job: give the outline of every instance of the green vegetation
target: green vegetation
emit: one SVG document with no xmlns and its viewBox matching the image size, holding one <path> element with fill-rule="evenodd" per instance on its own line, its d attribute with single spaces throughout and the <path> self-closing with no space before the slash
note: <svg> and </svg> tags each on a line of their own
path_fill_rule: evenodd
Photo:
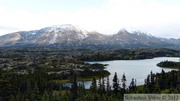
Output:
<svg viewBox="0 0 180 101">
<path fill-rule="evenodd" d="M 109 79 L 109 78 L 100 77 L 99 79 L 92 78 L 92 83 L 90 87 L 90 89 L 85 89 L 84 84 L 77 84 L 77 73 L 74 71 L 72 72 L 70 80 L 71 84 L 71 88 L 65 85 L 58 84 L 52 81 L 52 78 L 46 73 L 42 71 L 36 71 L 35 70 L 33 74 L 10 74 L 6 72 L 1 69 L 0 72 L 0 88 L 1 86 L 0 93 L 0 100 L 3 101 L 98 101 L 96 100 L 105 101 L 123 101 L 123 95 L 126 94 L 132 94 L 132 93 L 136 94 L 147 93 L 145 94 L 153 93 L 174 94 L 179 94 L 180 92 L 180 72 L 178 71 L 173 71 L 166 73 L 162 70 L 162 72 L 160 73 L 155 74 L 152 72 L 148 75 L 146 80 L 145 81 L 144 85 L 138 86 L 136 86 L 136 80 L 134 79 L 133 78 L 129 86 L 126 83 L 126 77 L 125 73 L 122 77 L 121 81 L 120 82 L 118 77 L 116 73 L 115 73 L 112 86 L 111 84 L 110 86 Z"/>
<path fill-rule="evenodd" d="M 159 63 L 156 65 L 160 67 L 169 68 L 180 69 L 180 62 L 166 61 L 164 61 Z"/>
<path fill-rule="evenodd" d="M 129 59 L 138 59 L 151 58 L 161 56 L 179 56 L 180 52 L 178 51 L 163 49 L 143 49 L 123 50 L 125 49 L 117 50 L 91 50 L 77 49 L 73 50 L 67 49 L 46 49 L 42 48 L 14 49 L 0 49 L 0 101 L 123 101 L 123 94 L 140 93 L 180 93 L 180 71 L 173 71 L 165 73 L 163 69 L 161 73 L 156 73 L 150 72 L 145 81 L 144 85 L 138 86 L 136 84 L 136 79 L 133 77 L 129 86 L 127 83 L 126 75 L 124 73 L 121 78 L 117 76 L 117 73 L 114 74 L 113 83 L 114 84 L 110 84 L 109 76 L 109 72 L 105 70 L 105 66 L 101 64 L 90 64 L 83 62 L 89 60 L 96 60 Z M 80 80 L 84 81 L 87 80 L 91 80 L 92 82 L 90 89 L 85 89 L 83 82 L 79 84 L 76 82 Z M 69 82 L 71 86 L 64 85 L 65 82 Z"/>
<path fill-rule="evenodd" d="M 8 71 L 8 73 L 27 74 L 32 73 L 35 71 L 42 71 L 48 74 L 54 80 L 56 80 L 60 82 L 68 82 L 71 74 L 71 71 L 76 71 L 78 76 L 77 78 L 82 80 L 82 79 L 86 80 L 89 78 L 96 77 L 96 78 L 109 75 L 111 74 L 107 71 L 103 69 L 105 69 L 105 65 L 99 64 L 90 64 L 86 63 L 83 61 L 79 60 L 78 55 L 77 57 L 78 52 L 73 52 L 72 50 L 68 50 L 62 49 L 63 50 L 57 49 L 45 49 L 37 48 L 31 49 L 33 48 L 23 49 L 18 48 L 16 49 L 11 49 L 5 48 L 7 49 L 0 49 L 0 69 L 1 67 L 4 71 Z"/>
<path fill-rule="evenodd" d="M 87 61 L 98 61 L 115 60 L 130 60 L 147 59 L 151 59 L 155 57 L 180 57 L 180 51 L 167 49 L 115 49 L 113 50 L 90 50 L 84 51 L 83 49 L 83 54 L 80 55 L 80 60 Z"/>
</svg>

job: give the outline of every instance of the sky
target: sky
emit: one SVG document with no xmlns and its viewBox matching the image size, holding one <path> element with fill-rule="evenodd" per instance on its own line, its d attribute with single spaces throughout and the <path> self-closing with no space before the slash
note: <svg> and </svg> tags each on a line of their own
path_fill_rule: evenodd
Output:
<svg viewBox="0 0 180 101">
<path fill-rule="evenodd" d="M 20 31 L 25 31 L 41 29 L 41 28 L 55 25 L 70 24 L 76 25 L 81 27 L 89 31 L 97 31 L 103 34 L 108 34 L 108 35 L 117 33 L 121 29 L 125 29 L 129 31 L 129 32 L 138 31 L 144 32 L 158 37 L 171 38 L 180 38 L 180 0 L 0 0 L 0 35 L 2 35 L 13 32 Z"/>
</svg>

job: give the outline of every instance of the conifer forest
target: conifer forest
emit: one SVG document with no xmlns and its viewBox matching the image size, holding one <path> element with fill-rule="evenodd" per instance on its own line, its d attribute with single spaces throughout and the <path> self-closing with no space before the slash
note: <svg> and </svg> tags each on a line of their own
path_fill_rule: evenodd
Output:
<svg viewBox="0 0 180 101">
<path fill-rule="evenodd" d="M 25 49 L 17 48 L 2 48 L 0 51 L 0 101 L 123 101 L 124 94 L 180 94 L 180 72 L 177 65 L 177 70 L 173 70 L 169 72 L 165 72 L 162 67 L 162 71 L 159 73 L 154 73 L 153 71 L 149 71 L 143 85 L 137 85 L 136 77 L 129 80 L 130 84 L 127 83 L 126 72 L 122 76 L 118 76 L 116 71 L 113 74 L 113 79 L 111 80 L 112 84 L 110 82 L 109 76 L 110 74 L 105 68 L 106 65 L 100 64 L 89 64 L 84 61 L 94 61 L 113 60 L 117 59 L 122 60 L 129 60 L 146 59 L 163 56 L 177 57 L 180 56 L 180 52 L 175 50 L 163 49 L 142 49 L 126 50 L 122 49 L 116 50 L 99 50 L 77 49 L 72 50 L 70 49 L 53 49 L 29 48 Z M 85 81 L 91 81 L 90 87 L 86 88 L 84 84 Z M 67 87 L 66 83 L 71 84 Z M 77 81 L 83 81 L 80 83 Z"/>
</svg>

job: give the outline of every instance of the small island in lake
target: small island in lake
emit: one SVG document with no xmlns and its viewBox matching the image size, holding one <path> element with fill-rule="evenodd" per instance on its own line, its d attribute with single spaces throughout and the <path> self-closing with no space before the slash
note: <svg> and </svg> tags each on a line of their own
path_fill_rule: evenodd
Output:
<svg viewBox="0 0 180 101">
<path fill-rule="evenodd" d="M 157 64 L 157 66 L 161 67 L 168 68 L 180 69 L 180 62 L 169 61 L 167 60 L 165 61 L 163 61 Z"/>
</svg>

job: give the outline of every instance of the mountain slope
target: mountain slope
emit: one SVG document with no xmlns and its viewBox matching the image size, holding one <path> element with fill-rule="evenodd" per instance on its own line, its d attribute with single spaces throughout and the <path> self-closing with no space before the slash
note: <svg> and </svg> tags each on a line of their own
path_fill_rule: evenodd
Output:
<svg viewBox="0 0 180 101">
<path fill-rule="evenodd" d="M 109 39 L 109 43 L 113 44 L 111 45 L 116 44 L 118 44 L 125 48 L 135 48 L 139 47 L 139 48 L 143 47 L 141 48 L 146 47 L 155 48 L 159 47 L 163 48 L 167 47 L 166 48 L 172 45 L 172 43 L 169 43 L 163 40 L 161 39 L 163 38 L 158 38 L 151 35 L 148 35 L 144 33 L 140 32 L 136 32 L 130 33 L 127 31 L 123 29 L 124 30 L 120 30 L 117 34 L 111 36 L 110 41 Z"/>
<path fill-rule="evenodd" d="M 46 45 L 58 43 L 69 43 L 78 42 L 83 39 L 87 37 L 88 32 L 83 29 L 80 29 L 79 27 L 71 25 L 67 24 L 69 25 L 64 25 L 48 27 L 38 30 L 30 31 L 24 32 L 26 31 L 21 32 L 11 33 L 0 37 L 1 46 L 23 45 L 28 44 Z"/>
<path fill-rule="evenodd" d="M 6 35 L 0 36 L 0 47 L 23 47 L 38 46 L 57 47 L 62 48 L 60 47 L 79 48 L 129 48 L 163 48 L 180 49 L 179 45 L 180 43 L 180 39 L 173 39 L 157 38 L 157 37 L 140 32 L 135 32 L 131 33 L 124 29 L 120 30 L 117 34 L 111 35 L 104 35 L 95 31 L 93 32 L 89 32 L 77 26 L 74 26 L 70 24 L 65 24 L 67 25 L 60 25 L 43 28 L 39 30 L 26 31 L 22 31 L 8 34 Z"/>
</svg>

